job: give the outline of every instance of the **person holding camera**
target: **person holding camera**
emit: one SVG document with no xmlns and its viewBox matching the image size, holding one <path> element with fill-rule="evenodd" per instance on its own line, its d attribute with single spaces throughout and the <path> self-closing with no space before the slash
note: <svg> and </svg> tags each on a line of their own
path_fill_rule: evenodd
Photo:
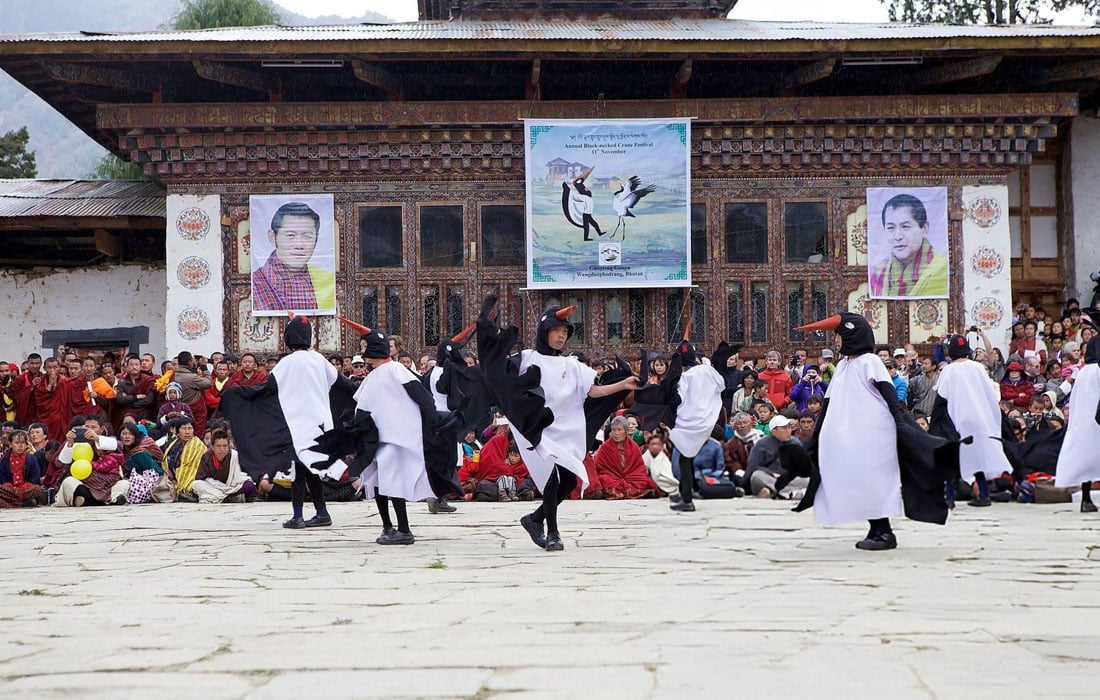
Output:
<svg viewBox="0 0 1100 700">
<path fill-rule="evenodd" d="M 824 396 L 829 385 L 820 377 L 818 365 L 811 364 L 805 367 L 802 378 L 794 387 L 790 394 L 790 399 L 800 413 L 807 410 L 809 398 L 813 395 Z"/>
</svg>

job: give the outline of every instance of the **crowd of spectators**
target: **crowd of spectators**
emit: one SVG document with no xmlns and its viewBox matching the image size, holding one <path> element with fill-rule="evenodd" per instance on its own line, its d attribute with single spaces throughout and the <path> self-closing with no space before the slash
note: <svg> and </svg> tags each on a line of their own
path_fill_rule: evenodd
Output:
<svg viewBox="0 0 1100 700">
<path fill-rule="evenodd" d="M 289 475 L 277 465 L 255 481 L 238 463 L 230 425 L 219 414 L 220 395 L 227 387 L 262 384 L 279 358 L 217 352 L 206 357 L 185 352 L 158 365 L 153 355 L 82 357 L 63 348 L 53 358 L 31 353 L 19 365 L 0 361 L 0 508 L 55 504 L 73 506 L 182 501 L 216 503 L 289 498 Z M 811 440 L 838 360 L 831 348 L 796 348 L 785 357 L 772 349 L 759 358 L 732 356 L 726 367 L 714 368 L 724 377 L 723 412 L 709 441 L 694 458 L 696 487 L 701 497 L 799 498 L 806 484 L 786 473 L 786 460 Z M 1034 306 L 1019 303 L 1005 351 L 995 345 L 980 328 L 959 329 L 969 336 L 974 358 L 1000 387 L 1001 407 L 1011 441 L 1024 444 L 1058 435 L 1069 419 L 1067 406 L 1086 343 L 1098 330 L 1072 299 L 1057 318 Z M 631 412 L 630 398 L 600 432 L 600 446 L 588 456 L 589 488 L 574 497 L 614 499 L 678 496 L 679 459 L 662 426 L 647 425 Z M 456 447 L 456 465 L 469 501 L 533 500 L 539 496 L 504 415 L 484 416 L 484 429 L 470 430 Z M 911 344 L 876 349 L 893 381 L 899 400 L 927 430 L 936 398 L 936 379 L 946 360 L 944 337 L 921 352 Z M 1004 492 L 1020 498 L 1022 474 L 1041 477 L 1054 471 L 1047 452 L 1042 463 L 1018 465 L 1027 450 L 1017 451 L 1017 472 L 992 480 Z M 408 353 L 400 336 L 391 336 L 391 357 L 414 373 L 426 376 L 436 363 L 432 356 Z M 329 362 L 352 382 L 360 383 L 369 371 L 361 355 L 330 355 Z M 351 500 L 361 497 L 358 480 L 346 477 L 323 482 L 327 500 Z M 670 368 L 667 357 L 648 358 L 649 382 L 659 382 Z M 590 361 L 598 374 L 615 366 L 608 360 Z M 462 356 L 473 366 L 477 357 L 467 349 Z"/>
</svg>

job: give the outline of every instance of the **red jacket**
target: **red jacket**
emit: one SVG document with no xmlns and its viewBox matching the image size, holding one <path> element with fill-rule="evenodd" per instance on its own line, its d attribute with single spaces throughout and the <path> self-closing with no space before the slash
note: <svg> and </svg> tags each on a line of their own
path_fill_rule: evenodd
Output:
<svg viewBox="0 0 1100 700">
<path fill-rule="evenodd" d="M 765 369 L 758 374 L 758 380 L 768 385 L 767 397 L 778 410 L 782 410 L 790 401 L 790 394 L 793 388 L 793 383 L 789 374 L 783 368 L 777 368 L 773 370 Z"/>
</svg>

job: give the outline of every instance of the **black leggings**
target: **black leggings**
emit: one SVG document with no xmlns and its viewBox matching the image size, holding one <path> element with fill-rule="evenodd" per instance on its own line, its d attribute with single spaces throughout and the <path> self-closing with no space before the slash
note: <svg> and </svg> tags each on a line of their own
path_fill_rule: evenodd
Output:
<svg viewBox="0 0 1100 700">
<path fill-rule="evenodd" d="M 681 498 L 684 503 L 691 503 L 695 486 L 694 462 L 693 458 L 679 454 L 679 461 L 680 472 L 679 485 L 679 491 Z"/>
<path fill-rule="evenodd" d="M 398 531 L 404 533 L 410 533 L 407 513 L 406 500 L 399 498 L 392 498 L 379 494 L 375 495 L 375 503 L 378 508 L 384 529 L 391 529 L 393 525 L 389 515 L 388 504 L 392 502 L 394 510 L 398 523 Z"/>
<path fill-rule="evenodd" d="M 293 510 L 296 517 L 302 517 L 302 510 L 306 494 L 307 486 L 317 514 L 326 514 L 327 510 L 321 478 L 302 464 L 295 464 L 295 476 L 291 486 L 291 497 Z"/>
<path fill-rule="evenodd" d="M 568 469 L 555 465 L 543 492 L 542 504 L 531 514 L 531 519 L 537 523 L 546 522 L 547 536 L 559 534 L 557 519 L 557 510 L 560 503 L 567 498 L 577 485 L 577 476 Z"/>
</svg>

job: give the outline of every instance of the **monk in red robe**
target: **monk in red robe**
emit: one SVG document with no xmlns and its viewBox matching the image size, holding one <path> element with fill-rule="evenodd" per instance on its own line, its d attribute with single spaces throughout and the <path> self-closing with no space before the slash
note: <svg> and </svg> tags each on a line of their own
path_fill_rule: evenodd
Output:
<svg viewBox="0 0 1100 700">
<path fill-rule="evenodd" d="M 230 377 L 226 383 L 227 386 L 251 386 L 261 384 L 267 380 L 267 374 L 262 370 L 258 369 L 257 361 L 254 355 L 250 353 L 246 353 L 241 356 L 240 369 Z"/>
<path fill-rule="evenodd" d="M 68 385 L 68 408 L 70 416 L 81 415 L 86 416 L 96 414 L 106 414 L 106 406 L 101 406 L 90 388 L 91 383 L 96 379 L 96 364 L 94 359 L 87 357 L 81 361 L 81 374 L 70 378 Z"/>
<path fill-rule="evenodd" d="M 14 403 L 16 414 L 15 421 L 21 425 L 26 426 L 35 421 L 34 396 L 34 380 L 41 377 L 42 359 L 40 354 L 33 353 L 28 356 L 26 364 L 26 370 L 13 379 L 7 393 Z"/>
<path fill-rule="evenodd" d="M 616 417 L 611 423 L 609 439 L 602 444 L 595 454 L 594 459 L 599 484 L 605 499 L 630 499 L 652 497 L 657 493 L 657 486 L 650 478 L 639 448 L 629 437 L 628 423 L 624 418 Z"/>
<path fill-rule="evenodd" d="M 141 359 L 136 356 L 130 356 L 126 362 L 126 374 L 117 384 L 115 401 L 117 408 L 117 418 L 120 425 L 123 418 L 128 415 L 133 417 L 136 421 L 151 420 L 156 417 L 156 394 L 155 379 L 149 374 L 142 372 L 141 365 Z"/>
<path fill-rule="evenodd" d="M 64 435 L 68 430 L 69 423 L 72 416 L 70 409 L 70 379 L 59 375 L 58 359 L 50 357 L 44 364 L 46 375 L 33 380 L 34 420 L 47 425 L 47 435 Z"/>
</svg>

